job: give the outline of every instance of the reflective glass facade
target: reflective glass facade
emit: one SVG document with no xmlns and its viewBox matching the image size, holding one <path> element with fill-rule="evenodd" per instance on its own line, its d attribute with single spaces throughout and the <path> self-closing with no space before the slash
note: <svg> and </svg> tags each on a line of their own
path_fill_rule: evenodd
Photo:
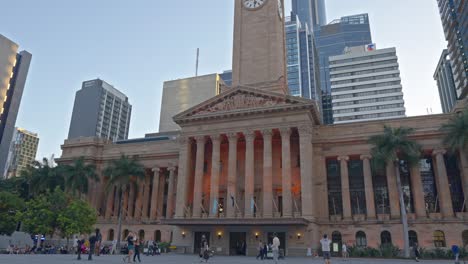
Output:
<svg viewBox="0 0 468 264">
<path fill-rule="evenodd" d="M 292 12 L 298 16 L 303 26 L 307 23 L 311 31 L 315 31 L 319 27 L 326 24 L 326 13 L 325 0 L 292 0 Z"/>
</svg>

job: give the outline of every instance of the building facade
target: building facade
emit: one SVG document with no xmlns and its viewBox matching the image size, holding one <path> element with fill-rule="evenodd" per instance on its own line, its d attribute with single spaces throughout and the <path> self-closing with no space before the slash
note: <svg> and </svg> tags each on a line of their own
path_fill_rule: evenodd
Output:
<svg viewBox="0 0 468 264">
<path fill-rule="evenodd" d="M 66 164 L 81 156 L 85 156 L 85 161 L 96 165 L 100 181 L 91 185 L 87 199 L 99 213 L 98 227 L 104 234 L 103 240 L 123 239 L 132 230 L 145 240 L 170 241 L 177 252 L 197 253 L 202 236 L 206 237 L 210 246 L 221 255 L 256 255 L 259 240 L 270 242 L 274 233 L 278 233 L 283 253 L 287 256 L 304 256 L 309 248 L 318 253 L 320 236 L 329 234 L 339 251 L 342 243 L 375 248 L 382 244 L 391 244 L 403 248 L 403 238 L 398 195 L 394 166 L 390 165 L 384 170 L 372 170 L 369 137 L 383 132 L 383 126 L 415 128 L 411 138 L 421 144 L 423 151 L 420 165 L 410 167 L 403 161 L 399 166 L 405 197 L 405 206 L 408 210 L 411 241 L 425 248 L 445 247 L 455 244 L 468 243 L 468 216 L 464 207 L 464 193 L 468 193 L 468 162 L 465 151 L 454 155 L 447 153 L 442 142 L 444 135 L 440 128 L 455 114 L 449 114 L 362 122 L 347 124 L 323 125 L 315 101 L 289 95 L 281 87 L 283 80 L 276 75 L 279 68 L 286 67 L 286 61 L 277 61 L 278 54 L 263 53 L 257 57 L 257 65 L 243 63 L 241 68 L 233 67 L 233 76 L 238 76 L 237 83 L 251 83 L 247 85 L 235 85 L 231 88 L 174 116 L 173 120 L 180 127 L 180 131 L 150 135 L 143 139 L 115 143 L 97 138 L 80 138 L 65 141 L 59 163 Z M 235 25 L 234 42 L 247 41 L 241 45 L 235 45 L 233 53 L 247 56 L 261 48 L 271 35 L 280 34 L 284 28 L 280 5 L 275 1 L 239 1 L 235 2 Z M 102 172 L 110 162 L 120 158 L 122 154 L 137 158 L 146 171 L 145 179 L 134 180 L 121 198 L 115 187 L 105 190 L 108 179 Z M 116 234 L 120 203 L 123 207 L 123 232 Z M 263 23 L 257 30 L 269 32 L 259 35 L 252 28 L 264 16 L 275 23 Z M 276 45 L 285 45 L 282 38 L 277 40 Z M 249 72 L 249 75 L 238 74 L 238 70 Z M 263 69 L 271 69 L 273 73 L 265 73 Z"/>
<path fill-rule="evenodd" d="M 443 50 L 443 51 L 434 74 L 434 80 L 436 80 L 438 88 L 443 113 L 447 113 L 453 110 L 456 104 L 457 97 L 454 79 L 451 65 L 449 57 L 448 50 Z"/>
<path fill-rule="evenodd" d="M 68 138 L 89 137 L 96 136 L 114 141 L 127 139 L 129 131 L 132 107 L 128 100 L 128 97 L 111 85 L 100 79 L 96 79 L 83 82 L 82 87 L 76 94 L 70 126 Z"/>
<path fill-rule="evenodd" d="M 344 55 L 335 56 L 329 57 L 332 103 L 334 124 L 372 120 L 391 119 L 405 117 L 405 109 L 401 81 L 397 54 L 395 48 L 376 49 L 374 44 L 348 48 Z"/>
<path fill-rule="evenodd" d="M 448 52 L 450 56 L 450 60 L 457 94 L 457 98 L 462 99 L 466 98 L 468 91 L 468 4 L 466 0 L 437 0 L 439 8 L 446 39 L 448 42 Z"/>
<path fill-rule="evenodd" d="M 309 29 L 313 32 L 319 27 L 327 24 L 326 15 L 326 9 L 325 0 L 292 0 L 292 13 L 298 16 L 303 26 L 308 25 Z"/>
<path fill-rule="evenodd" d="M 212 74 L 181 79 L 164 82 L 163 89 L 160 118 L 159 127 L 159 132 L 164 132 L 180 130 L 180 127 L 172 120 L 173 116 L 217 95 L 220 91 L 220 86 L 223 82 L 222 76 L 229 81 L 232 74 L 231 72 L 226 72 L 222 75 L 218 74 Z"/>
<path fill-rule="evenodd" d="M 18 45 L 2 35 L 0 35 L 0 172 L 3 176 L 7 162 L 10 146 L 15 128 L 16 121 L 29 68 L 32 56 L 31 54 L 26 51 L 22 51 L 18 53 Z"/>
<path fill-rule="evenodd" d="M 361 14 L 359 15 L 347 16 L 333 21 L 326 25 L 320 27 L 314 34 L 318 52 L 320 71 L 320 86 L 322 90 L 323 120 L 325 124 L 333 124 L 333 111 L 330 103 L 331 101 L 331 87 L 329 67 L 329 57 L 332 56 L 342 55 L 346 47 L 361 46 L 366 45 L 372 42 L 369 20 L 368 14 Z"/>
<path fill-rule="evenodd" d="M 19 176 L 23 170 L 35 160 L 39 142 L 39 138 L 37 134 L 26 130 L 21 128 L 15 128 L 13 139 L 11 143 L 9 157 L 8 156 L 7 166 L 5 170 L 5 177 L 10 178 Z"/>
</svg>

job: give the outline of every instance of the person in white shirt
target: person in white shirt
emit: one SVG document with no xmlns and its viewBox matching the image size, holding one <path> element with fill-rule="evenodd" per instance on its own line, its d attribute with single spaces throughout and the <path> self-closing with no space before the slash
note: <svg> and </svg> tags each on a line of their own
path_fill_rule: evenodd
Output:
<svg viewBox="0 0 468 264">
<path fill-rule="evenodd" d="M 274 235 L 272 247 L 273 254 L 273 258 L 276 264 L 278 263 L 279 253 L 280 242 L 279 237 L 278 239 L 276 232 Z"/>
<path fill-rule="evenodd" d="M 110 255 L 116 254 L 116 248 L 117 240 L 114 239 L 112 242 L 112 246 L 110 254 L 112 254 Z"/>
<path fill-rule="evenodd" d="M 347 247 L 345 243 L 343 243 L 342 248 L 342 257 L 345 259 L 347 259 L 349 256 L 347 249 Z"/>
<path fill-rule="evenodd" d="M 320 241 L 322 249 L 323 255 L 324 261 L 325 259 L 325 264 L 331 264 L 330 257 L 330 246 L 332 242 L 332 241 L 328 239 L 326 233 Z"/>
</svg>

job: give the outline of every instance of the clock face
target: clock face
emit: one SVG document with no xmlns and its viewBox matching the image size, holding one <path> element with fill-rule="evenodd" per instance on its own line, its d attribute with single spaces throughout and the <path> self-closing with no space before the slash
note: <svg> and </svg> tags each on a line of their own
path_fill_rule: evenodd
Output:
<svg viewBox="0 0 468 264">
<path fill-rule="evenodd" d="M 259 8 L 263 6 L 267 0 L 243 0 L 243 4 L 245 8 L 250 9 L 255 9 Z"/>
</svg>

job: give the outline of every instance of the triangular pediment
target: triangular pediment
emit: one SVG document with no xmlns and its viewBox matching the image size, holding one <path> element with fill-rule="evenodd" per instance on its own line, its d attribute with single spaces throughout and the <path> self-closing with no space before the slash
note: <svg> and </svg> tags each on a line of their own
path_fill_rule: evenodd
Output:
<svg viewBox="0 0 468 264">
<path fill-rule="evenodd" d="M 317 118 L 315 111 L 316 110 L 314 101 L 298 97 L 289 96 L 262 90 L 244 87 L 238 87 L 232 88 L 225 92 L 193 107 L 175 116 L 174 121 L 179 124 L 197 120 L 206 119 L 221 118 L 236 115 L 250 115 L 263 112 L 272 112 L 296 109 L 310 109 Z"/>
</svg>

